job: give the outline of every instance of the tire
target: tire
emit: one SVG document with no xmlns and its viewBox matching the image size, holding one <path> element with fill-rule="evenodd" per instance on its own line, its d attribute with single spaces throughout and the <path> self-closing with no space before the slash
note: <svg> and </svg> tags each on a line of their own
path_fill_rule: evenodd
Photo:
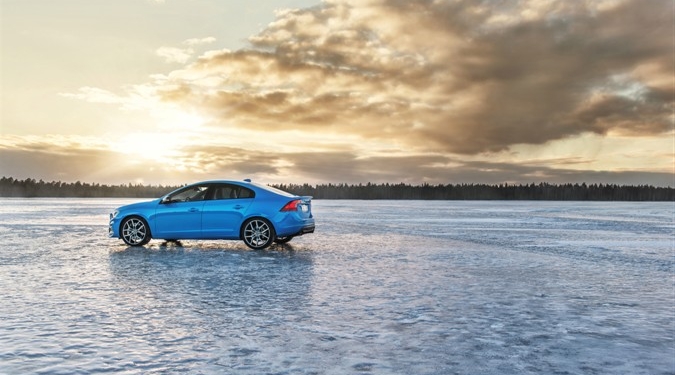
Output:
<svg viewBox="0 0 675 375">
<path fill-rule="evenodd" d="M 294 236 L 285 236 L 283 237 L 277 237 L 274 241 L 275 243 L 280 244 L 284 244 L 290 242 L 291 240 Z"/>
<path fill-rule="evenodd" d="M 134 216 L 125 219 L 121 225 L 121 236 L 124 243 L 130 246 L 142 246 L 148 243 L 151 239 L 151 235 L 149 227 L 146 221 L 139 217 Z"/>
<path fill-rule="evenodd" d="M 263 249 L 271 245 L 276 237 L 274 228 L 268 220 L 261 218 L 251 218 L 244 223 L 241 230 L 241 238 L 248 247 L 255 250 Z"/>
</svg>

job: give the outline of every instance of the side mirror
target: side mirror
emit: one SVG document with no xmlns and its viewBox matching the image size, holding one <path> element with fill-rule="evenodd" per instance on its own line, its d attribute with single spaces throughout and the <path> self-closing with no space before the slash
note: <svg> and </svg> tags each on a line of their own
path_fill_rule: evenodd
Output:
<svg viewBox="0 0 675 375">
<path fill-rule="evenodd" d="M 171 198 L 168 196 L 166 196 L 161 199 L 160 204 L 168 204 L 173 202 Z"/>
</svg>

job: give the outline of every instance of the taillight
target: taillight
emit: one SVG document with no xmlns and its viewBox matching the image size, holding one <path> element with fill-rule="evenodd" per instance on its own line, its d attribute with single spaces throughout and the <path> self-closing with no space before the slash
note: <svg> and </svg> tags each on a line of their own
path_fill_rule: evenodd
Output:
<svg viewBox="0 0 675 375">
<path fill-rule="evenodd" d="M 289 202 L 280 210 L 281 212 L 298 211 L 298 205 L 302 203 L 302 201 L 298 199 L 299 200 L 294 200 Z"/>
</svg>

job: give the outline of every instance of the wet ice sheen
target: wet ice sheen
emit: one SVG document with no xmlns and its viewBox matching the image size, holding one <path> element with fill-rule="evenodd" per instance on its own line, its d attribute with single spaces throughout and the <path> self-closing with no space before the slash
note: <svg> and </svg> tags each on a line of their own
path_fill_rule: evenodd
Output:
<svg viewBox="0 0 675 375">
<path fill-rule="evenodd" d="M 675 372 L 673 296 L 673 203 L 313 201 L 318 232 L 265 251 L 249 251 L 240 241 L 186 241 L 181 246 L 154 241 L 144 249 L 126 248 L 121 241 L 107 239 L 107 213 L 129 200 L 38 199 L 2 199 L 0 207 L 0 374 L 59 373 L 343 374 L 348 373 L 399 374 L 663 374 Z"/>
</svg>

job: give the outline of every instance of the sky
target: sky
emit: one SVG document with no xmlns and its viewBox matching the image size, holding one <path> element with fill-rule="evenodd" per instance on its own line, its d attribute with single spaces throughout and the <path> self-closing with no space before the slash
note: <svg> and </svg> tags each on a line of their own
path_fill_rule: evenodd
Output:
<svg viewBox="0 0 675 375">
<path fill-rule="evenodd" d="M 675 4 L 669 0 L 502 1 L 494 0 L 267 0 L 259 1 L 209 0 L 0 0 L 1 105 L 0 110 L 0 176 L 103 183 L 179 184 L 211 179 L 251 179 L 264 183 L 407 183 L 411 184 L 508 183 L 590 183 L 675 186 Z"/>
</svg>

